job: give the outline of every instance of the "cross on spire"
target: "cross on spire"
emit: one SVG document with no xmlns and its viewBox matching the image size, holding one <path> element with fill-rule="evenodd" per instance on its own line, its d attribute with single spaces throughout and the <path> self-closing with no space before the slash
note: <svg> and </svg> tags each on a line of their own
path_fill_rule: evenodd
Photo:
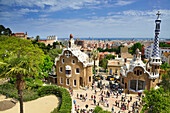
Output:
<svg viewBox="0 0 170 113">
<path fill-rule="evenodd" d="M 159 15 L 161 15 L 160 11 L 157 11 L 159 12 L 155 15 L 158 15 L 157 19 L 159 19 Z"/>
</svg>

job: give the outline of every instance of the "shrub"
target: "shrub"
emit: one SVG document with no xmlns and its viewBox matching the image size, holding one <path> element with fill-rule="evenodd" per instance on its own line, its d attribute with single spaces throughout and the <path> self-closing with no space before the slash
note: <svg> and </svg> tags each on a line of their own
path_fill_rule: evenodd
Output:
<svg viewBox="0 0 170 113">
<path fill-rule="evenodd" d="M 96 106 L 93 112 L 94 113 L 98 113 L 103 110 L 100 106 Z"/>
<path fill-rule="evenodd" d="M 54 86 L 44 86 L 38 89 L 38 94 L 41 96 L 52 94 L 56 95 L 57 96 L 61 97 L 62 101 L 58 108 L 54 109 L 55 110 L 51 113 L 58 113 L 56 112 L 63 113 L 69 113 L 71 112 L 72 104 L 72 100 L 69 93 L 65 88 Z"/>
</svg>

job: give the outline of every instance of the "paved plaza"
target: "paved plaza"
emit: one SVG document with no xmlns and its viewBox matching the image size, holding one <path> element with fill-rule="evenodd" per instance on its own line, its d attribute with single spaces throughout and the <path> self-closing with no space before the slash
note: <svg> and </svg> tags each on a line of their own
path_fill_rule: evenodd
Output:
<svg viewBox="0 0 170 113">
<path fill-rule="evenodd" d="M 125 98 L 125 94 L 123 93 L 118 95 L 118 98 L 116 98 L 117 93 L 116 92 L 114 96 L 113 92 L 110 96 L 111 97 L 106 97 L 106 93 L 108 91 L 109 91 L 107 88 L 102 90 L 101 92 L 99 88 L 96 88 L 97 93 L 95 94 L 95 89 L 93 89 L 93 91 L 91 86 L 90 88 L 86 90 L 87 91 L 81 89 L 79 90 L 74 90 L 73 92 L 73 96 L 72 94 L 73 102 L 75 99 L 76 103 L 76 105 L 75 103 L 77 110 L 79 105 L 79 110 L 84 109 L 86 109 L 86 107 L 84 106 L 88 105 L 88 106 L 87 110 L 92 109 L 94 109 L 99 102 L 99 106 L 103 108 L 103 110 L 105 110 L 112 111 L 112 107 L 114 107 L 114 113 L 123 112 L 125 113 L 132 112 L 132 109 L 133 103 L 137 101 L 139 105 L 139 98 L 137 94 L 126 94 L 126 97 L 125 102 L 122 102 L 121 99 L 123 95 Z M 121 108 L 121 104 L 123 104 L 124 103 L 127 107 L 128 101 L 129 99 L 130 101 L 130 96 L 132 97 L 132 101 L 129 104 L 128 111 L 127 109 L 125 110 L 119 109 Z M 107 106 L 107 102 L 102 102 L 100 101 L 101 97 L 101 93 L 102 91 L 105 92 L 105 95 L 103 92 L 104 100 L 107 100 L 109 103 L 109 107 Z M 94 94 L 96 97 L 96 105 L 94 105 L 94 101 L 92 100 L 91 99 L 91 98 L 92 94 L 94 98 Z M 80 99 L 80 95 L 84 95 L 85 97 L 87 94 L 87 99 L 85 100 Z M 119 107 L 114 105 L 116 105 L 115 101 L 117 100 L 118 103 L 119 101 Z M 77 94 L 79 95 L 77 99 Z M 75 110 L 75 105 L 74 108 Z"/>
</svg>

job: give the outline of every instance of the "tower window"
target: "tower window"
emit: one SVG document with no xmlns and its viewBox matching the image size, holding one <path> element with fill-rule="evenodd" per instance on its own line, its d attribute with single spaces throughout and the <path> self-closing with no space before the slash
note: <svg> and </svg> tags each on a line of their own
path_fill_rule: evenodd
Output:
<svg viewBox="0 0 170 113">
<path fill-rule="evenodd" d="M 137 70 L 137 76 L 139 76 L 139 70 Z"/>
<path fill-rule="evenodd" d="M 72 60 L 72 64 L 75 64 L 75 60 Z"/>
<path fill-rule="evenodd" d="M 157 66 L 155 66 L 155 69 L 157 69 Z"/>
<path fill-rule="evenodd" d="M 140 71 L 140 75 L 142 75 L 142 71 Z"/>
<path fill-rule="evenodd" d="M 136 71 L 134 71 L 134 74 L 136 74 Z"/>
</svg>

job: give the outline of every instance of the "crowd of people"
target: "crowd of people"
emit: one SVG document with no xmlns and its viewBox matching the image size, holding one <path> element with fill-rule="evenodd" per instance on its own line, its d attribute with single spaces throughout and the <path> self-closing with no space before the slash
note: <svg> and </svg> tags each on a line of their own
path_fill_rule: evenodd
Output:
<svg viewBox="0 0 170 113">
<path fill-rule="evenodd" d="M 91 105 L 95 106 L 102 106 L 100 107 L 105 108 L 113 113 L 116 113 L 121 111 L 125 111 L 128 112 L 126 113 L 137 112 L 136 108 L 137 108 L 141 101 L 141 93 L 137 95 L 139 96 L 137 100 L 136 97 L 132 103 L 132 101 L 134 97 L 129 95 L 130 94 L 125 94 L 119 91 L 112 90 L 108 88 L 104 87 L 100 88 L 100 87 L 98 88 L 93 84 L 91 88 L 91 91 L 89 87 L 85 90 L 85 93 L 76 93 L 76 98 L 75 96 L 74 103 L 75 111 L 78 113 L 92 113 L 93 111 Z M 84 108 L 83 110 L 84 106 L 80 106 L 80 104 L 75 100 L 79 100 L 83 102 L 83 103 L 88 103 L 86 104 L 82 104 L 85 105 L 85 110 Z M 92 93 L 87 93 L 87 91 L 88 90 Z M 116 101 L 114 101 L 110 102 L 111 99 Z M 90 106 L 89 104 L 90 102 L 91 104 Z M 131 110 L 130 108 L 131 106 Z M 93 108 L 94 110 L 94 107 Z"/>
</svg>

